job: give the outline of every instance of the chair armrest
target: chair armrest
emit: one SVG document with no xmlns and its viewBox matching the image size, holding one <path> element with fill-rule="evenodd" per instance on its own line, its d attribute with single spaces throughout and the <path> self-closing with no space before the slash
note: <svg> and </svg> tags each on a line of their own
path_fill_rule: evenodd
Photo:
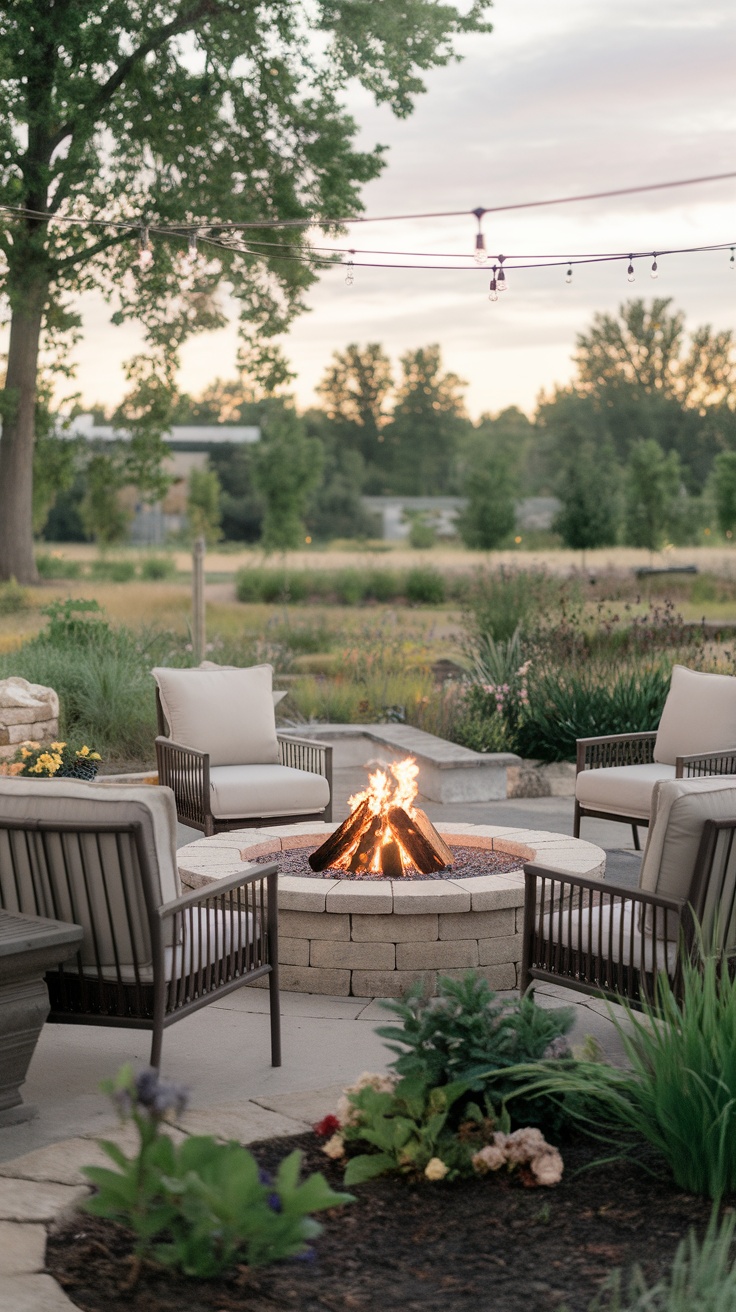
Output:
<svg viewBox="0 0 736 1312">
<path fill-rule="evenodd" d="M 603 881 L 582 876 L 578 876 L 554 867 L 543 866 L 536 863 L 525 863 L 523 868 L 525 876 L 525 885 L 527 889 L 533 886 L 537 879 L 545 879 L 555 883 L 617 896 L 645 905 L 655 906 L 678 913 L 687 905 L 687 899 L 669 897 L 609 881 Z"/>
<path fill-rule="evenodd" d="M 278 876 L 278 866 L 275 862 L 262 865 L 245 865 L 233 874 L 225 878 L 213 880 L 206 888 L 199 888 L 161 905 L 156 909 L 158 916 L 162 921 L 188 908 L 211 902 L 218 897 L 234 890 L 257 882 L 263 879 Z"/>
<path fill-rule="evenodd" d="M 717 751 L 676 757 L 676 778 L 699 777 L 719 775 L 736 775 L 736 747 L 728 747 Z"/>
<path fill-rule="evenodd" d="M 636 764 L 650 764 L 653 760 L 653 753 L 657 730 L 633 733 L 585 738 L 577 740 L 577 774 L 585 769 L 589 769 Z"/>
<path fill-rule="evenodd" d="M 329 788 L 329 802 L 324 814 L 325 821 L 332 819 L 333 773 L 333 745 L 325 742 L 284 732 L 277 733 L 280 761 L 282 765 L 323 776 L 327 781 Z"/>
<path fill-rule="evenodd" d="M 160 784 L 170 787 L 174 793 L 178 818 L 185 824 L 189 819 L 196 825 L 202 825 L 211 814 L 210 785 L 210 758 L 209 754 L 185 746 L 159 735 L 155 741 L 158 771 Z"/>
</svg>

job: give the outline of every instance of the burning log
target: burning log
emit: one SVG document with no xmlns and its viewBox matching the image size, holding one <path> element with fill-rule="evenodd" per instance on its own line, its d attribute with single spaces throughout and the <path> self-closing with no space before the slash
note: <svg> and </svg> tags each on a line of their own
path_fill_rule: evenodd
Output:
<svg viewBox="0 0 736 1312">
<path fill-rule="evenodd" d="M 371 813 L 368 801 L 364 800 L 360 804 L 335 832 L 331 834 L 319 848 L 308 857 L 310 867 L 316 872 L 320 872 L 332 865 L 336 862 L 342 853 L 351 847 L 368 821 Z"/>
<path fill-rule="evenodd" d="M 371 870 L 377 844 L 383 824 L 380 815 L 374 815 L 361 834 L 356 848 L 351 857 L 348 868 L 351 873 L 364 873 Z"/>
<path fill-rule="evenodd" d="M 401 807 L 391 807 L 388 813 L 388 821 L 392 832 L 419 871 L 426 874 L 444 869 L 449 864 L 445 853 L 449 850 L 426 816 L 420 812 L 416 813 L 423 817 L 421 822 L 417 822 Z M 450 851 L 449 861 L 451 865 L 452 855 Z"/>
<path fill-rule="evenodd" d="M 412 812 L 412 818 L 415 825 L 437 853 L 443 860 L 443 866 L 452 866 L 454 858 L 452 850 L 438 832 L 424 811 L 419 808 L 414 808 Z"/>
</svg>

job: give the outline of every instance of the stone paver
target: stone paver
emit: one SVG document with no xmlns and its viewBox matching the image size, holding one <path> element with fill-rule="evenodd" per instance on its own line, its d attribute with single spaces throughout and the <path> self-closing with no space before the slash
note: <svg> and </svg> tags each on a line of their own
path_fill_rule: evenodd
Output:
<svg viewBox="0 0 736 1312">
<path fill-rule="evenodd" d="M 5 1277 L 34 1273 L 43 1270 L 45 1261 L 46 1231 L 45 1226 L 39 1223 L 22 1223 L 7 1221 L 0 1221 L 0 1278 L 4 1281 Z"/>
<path fill-rule="evenodd" d="M 74 1312 L 77 1307 L 67 1296 L 51 1276 L 43 1274 L 13 1276 L 5 1280 L 0 1287 L 0 1312 Z"/>
<path fill-rule="evenodd" d="M 89 1189 L 85 1187 L 75 1187 L 59 1184 L 10 1178 L 0 1178 L 0 1220 L 24 1222 L 47 1222 L 53 1220 L 61 1210 L 73 1207 L 89 1194 Z"/>
<path fill-rule="evenodd" d="M 233 1140 L 245 1144 L 268 1138 L 298 1134 L 310 1126 L 308 1121 L 285 1115 L 250 1101 L 242 1101 L 204 1110 L 191 1109 L 184 1113 L 177 1123 L 179 1128 L 192 1135 L 210 1135 L 223 1140 Z"/>
</svg>

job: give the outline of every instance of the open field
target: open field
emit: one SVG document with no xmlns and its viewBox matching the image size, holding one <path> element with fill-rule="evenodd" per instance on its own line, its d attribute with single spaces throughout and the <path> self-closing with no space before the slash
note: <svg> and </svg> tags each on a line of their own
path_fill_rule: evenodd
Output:
<svg viewBox="0 0 736 1312">
<path fill-rule="evenodd" d="M 374 542 L 361 547 L 337 543 L 268 557 L 258 548 L 234 544 L 226 550 L 221 548 L 209 550 L 206 557 L 207 574 L 230 574 L 249 566 L 297 569 L 381 568 L 408 569 L 421 565 L 430 565 L 443 572 L 472 572 L 478 569 L 512 568 L 522 570 L 543 569 L 555 575 L 567 575 L 581 571 L 582 553 L 564 549 L 528 551 L 523 548 L 489 553 L 468 550 L 458 545 L 438 545 L 426 550 L 413 550 L 402 543 Z M 729 578 L 736 578 L 736 546 L 700 546 L 673 548 L 650 556 L 649 551 L 625 547 L 605 548 L 585 553 L 585 571 L 600 574 L 634 570 L 640 567 L 668 568 L 672 566 L 697 565 L 699 572 L 708 572 Z M 98 558 L 97 548 L 91 544 L 43 544 L 44 552 L 61 554 L 64 558 L 89 563 Z M 185 549 L 167 550 L 157 548 L 154 554 L 171 554 L 178 571 L 187 572 L 191 570 L 191 553 Z M 151 549 L 124 548 L 110 553 L 115 559 L 141 560 Z"/>
</svg>

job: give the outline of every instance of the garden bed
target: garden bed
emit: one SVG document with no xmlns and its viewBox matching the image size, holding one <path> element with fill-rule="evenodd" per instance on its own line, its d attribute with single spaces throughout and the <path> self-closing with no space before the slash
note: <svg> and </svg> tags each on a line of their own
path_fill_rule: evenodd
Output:
<svg viewBox="0 0 736 1312">
<path fill-rule="evenodd" d="M 257 1270 L 240 1267 L 222 1281 L 194 1281 L 145 1266 L 131 1289 L 131 1242 L 123 1230 L 91 1217 L 74 1217 L 49 1240 L 47 1265 L 77 1307 L 87 1312 L 123 1312 L 141 1308 L 151 1312 L 481 1312 L 586 1312 L 611 1269 L 640 1263 L 651 1282 L 669 1271 L 676 1247 L 692 1225 L 703 1232 L 711 1210 L 709 1200 L 680 1192 L 664 1175 L 652 1174 L 629 1162 L 590 1166 L 607 1148 L 578 1140 L 561 1144 L 566 1176 L 556 1188 L 528 1188 L 512 1177 L 414 1185 L 393 1175 L 355 1188 L 356 1203 L 326 1214 L 313 1261 L 290 1261 Z M 308 1135 L 250 1145 L 262 1166 L 270 1170 L 295 1146 L 303 1150 L 305 1170 L 321 1170 L 335 1188 L 342 1188 L 342 1171 L 321 1152 L 316 1136 Z"/>
</svg>

